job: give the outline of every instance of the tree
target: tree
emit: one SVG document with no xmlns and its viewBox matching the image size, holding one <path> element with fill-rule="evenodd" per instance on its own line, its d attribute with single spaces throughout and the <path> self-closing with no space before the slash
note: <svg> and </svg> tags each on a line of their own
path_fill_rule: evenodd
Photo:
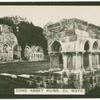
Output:
<svg viewBox="0 0 100 100">
<path fill-rule="evenodd" d="M 6 17 L 0 18 L 0 24 L 5 24 L 11 26 L 13 30 L 13 32 L 17 38 L 19 45 L 21 45 L 22 51 L 21 55 L 22 53 L 22 57 L 24 60 L 24 51 L 26 44 L 30 46 L 34 45 L 39 46 L 41 46 L 43 48 L 44 52 L 44 54 L 48 55 L 47 54 L 47 41 L 43 34 L 43 29 L 40 27 L 36 26 L 31 23 L 30 23 L 24 18 L 19 17 L 15 16 L 16 17 Z"/>
</svg>

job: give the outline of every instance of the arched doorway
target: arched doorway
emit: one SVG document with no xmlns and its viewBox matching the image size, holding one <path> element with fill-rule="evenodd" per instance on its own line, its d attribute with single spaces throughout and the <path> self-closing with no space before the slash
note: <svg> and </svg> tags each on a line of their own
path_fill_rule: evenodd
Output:
<svg viewBox="0 0 100 100">
<path fill-rule="evenodd" d="M 62 49 L 61 44 L 59 41 L 54 41 L 52 45 L 51 46 L 51 55 L 52 55 L 50 60 L 52 68 L 53 67 L 57 67 L 64 68 L 62 67 L 63 65 L 63 60 L 61 52 Z"/>
<path fill-rule="evenodd" d="M 90 48 L 89 41 L 86 41 L 84 45 L 84 49 L 85 53 L 83 55 L 83 65 L 85 69 L 87 69 L 89 65 L 89 52 L 88 52 Z"/>
</svg>

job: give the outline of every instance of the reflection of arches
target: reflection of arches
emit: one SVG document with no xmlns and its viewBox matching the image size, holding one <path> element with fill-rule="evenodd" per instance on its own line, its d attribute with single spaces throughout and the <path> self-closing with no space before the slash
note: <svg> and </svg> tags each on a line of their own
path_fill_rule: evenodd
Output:
<svg viewBox="0 0 100 100">
<path fill-rule="evenodd" d="M 93 50 L 99 49 L 98 48 L 98 42 L 96 40 L 93 44 Z"/>
<path fill-rule="evenodd" d="M 85 69 L 89 66 L 89 53 L 86 51 L 89 51 L 90 47 L 89 41 L 86 41 L 84 45 L 85 54 L 84 52 L 83 57 L 83 65 Z"/>
<path fill-rule="evenodd" d="M 61 43 L 57 41 L 54 41 L 51 47 L 52 52 L 61 52 L 62 48 L 61 47 Z"/>
</svg>

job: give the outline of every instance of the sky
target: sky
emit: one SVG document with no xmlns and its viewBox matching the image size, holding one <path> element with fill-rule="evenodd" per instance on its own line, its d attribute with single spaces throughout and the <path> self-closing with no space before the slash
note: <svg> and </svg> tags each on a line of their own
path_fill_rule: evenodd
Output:
<svg viewBox="0 0 100 100">
<path fill-rule="evenodd" d="M 78 18 L 88 22 L 89 23 L 96 24 L 94 25 L 100 26 L 100 6 L 66 6 L 68 5 L 64 6 L 35 6 L 37 5 L 33 6 L 35 5 L 31 6 L 12 6 L 8 5 L 10 6 L 0 6 L 0 17 L 9 16 L 16 16 L 16 15 L 21 17 L 25 17 L 29 20 L 28 21 L 33 23 L 34 25 L 39 26 L 43 28 L 45 24 L 46 25 L 49 22 L 54 22 L 52 23 L 59 21 L 64 18 L 68 19 L 71 18 Z"/>
</svg>

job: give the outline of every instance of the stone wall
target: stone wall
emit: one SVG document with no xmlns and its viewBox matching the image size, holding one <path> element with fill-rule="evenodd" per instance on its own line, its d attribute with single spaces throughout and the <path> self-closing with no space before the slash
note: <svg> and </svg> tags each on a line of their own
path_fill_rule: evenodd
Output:
<svg viewBox="0 0 100 100">
<path fill-rule="evenodd" d="M 0 38 L 0 60 L 3 61 L 12 61 L 13 59 L 14 53 L 14 49 L 13 51 L 14 46 L 18 44 L 17 38 L 16 37 L 12 32 L 12 30 L 10 26 L 6 25 L 0 25 L 0 33 L 1 31 Z"/>
<path fill-rule="evenodd" d="M 41 47 L 37 46 L 33 46 L 31 47 L 27 45 L 25 48 L 24 52 L 26 59 L 26 60 L 31 61 L 40 61 L 44 60 L 44 56 L 43 49 Z"/>
</svg>

